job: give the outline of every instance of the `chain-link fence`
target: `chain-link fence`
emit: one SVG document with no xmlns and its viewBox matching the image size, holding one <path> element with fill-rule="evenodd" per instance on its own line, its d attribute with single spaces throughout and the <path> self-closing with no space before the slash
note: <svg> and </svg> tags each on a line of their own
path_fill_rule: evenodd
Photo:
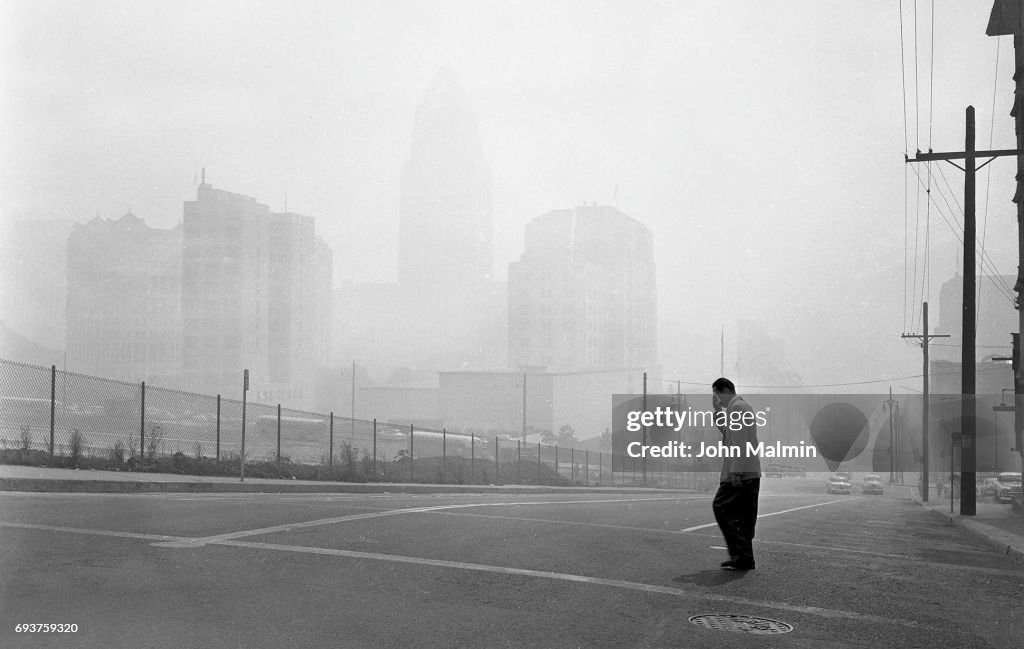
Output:
<svg viewBox="0 0 1024 649">
<path fill-rule="evenodd" d="M 246 476 L 423 483 L 612 486 L 649 486 L 712 489 L 708 475 L 669 460 L 636 459 L 593 450 L 551 446 L 522 440 L 466 434 L 335 416 L 224 398 L 107 379 L 0 359 L 0 462 L 120 470 L 159 471 L 208 475 L 239 475 L 243 464 Z"/>
</svg>

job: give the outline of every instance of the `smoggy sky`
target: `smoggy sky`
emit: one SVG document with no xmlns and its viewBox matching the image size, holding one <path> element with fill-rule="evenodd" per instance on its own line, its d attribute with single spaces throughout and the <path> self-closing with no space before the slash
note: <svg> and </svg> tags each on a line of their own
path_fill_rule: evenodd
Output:
<svg viewBox="0 0 1024 649">
<path fill-rule="evenodd" d="M 155 227 L 179 223 L 202 166 L 213 186 L 254 196 L 274 208 L 316 216 L 318 229 L 335 251 L 336 280 L 389 281 L 396 277 L 399 171 L 408 154 L 415 109 L 433 75 L 448 62 L 460 77 L 479 117 L 484 152 L 493 173 L 497 277 L 521 253 L 524 223 L 549 210 L 588 202 L 615 203 L 654 231 L 662 334 L 715 346 L 667 368 L 687 378 L 718 369 L 718 331 L 742 318 L 761 318 L 780 332 L 805 379 L 843 381 L 920 373 L 920 351 L 899 341 L 901 331 L 921 329 L 906 304 L 920 305 L 922 289 L 905 289 L 905 256 L 914 277 L 914 221 L 925 231 L 926 203 L 902 157 L 906 149 L 963 150 L 965 106 L 977 107 L 978 149 L 1012 148 L 1012 39 L 984 36 L 991 2 L 936 2 L 932 64 L 932 2 L 919 0 L 915 42 L 914 2 L 757 0 L 662 2 L 441 1 L 251 2 L 16 2 L 0 1 L 0 179 L 2 219 L 117 217 L 130 208 Z M 978 232 L 1000 273 L 1015 274 L 1017 252 L 1012 160 L 990 164 L 978 177 Z M 962 173 L 946 164 L 933 166 L 938 207 L 931 210 L 931 302 L 956 269 L 959 243 L 937 211 L 961 220 Z M 878 355 L 842 351 L 852 338 Z"/>
</svg>

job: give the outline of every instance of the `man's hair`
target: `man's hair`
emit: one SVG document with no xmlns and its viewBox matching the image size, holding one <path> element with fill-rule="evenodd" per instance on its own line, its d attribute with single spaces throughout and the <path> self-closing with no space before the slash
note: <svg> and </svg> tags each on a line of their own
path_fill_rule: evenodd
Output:
<svg viewBox="0 0 1024 649">
<path fill-rule="evenodd" d="M 722 377 L 717 379 L 712 385 L 713 389 L 719 392 L 734 393 L 736 392 L 734 383 L 726 378 Z"/>
</svg>

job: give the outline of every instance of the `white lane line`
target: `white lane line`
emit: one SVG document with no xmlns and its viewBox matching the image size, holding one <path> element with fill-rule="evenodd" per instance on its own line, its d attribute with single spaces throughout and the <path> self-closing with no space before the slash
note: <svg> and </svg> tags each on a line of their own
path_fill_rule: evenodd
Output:
<svg viewBox="0 0 1024 649">
<path fill-rule="evenodd" d="M 475 507 L 499 507 L 603 503 L 661 501 L 667 500 L 678 501 L 687 499 L 678 497 L 659 497 L 653 498 L 603 499 L 592 499 L 568 501 L 504 502 L 464 503 L 388 510 L 363 514 L 348 515 L 246 530 L 193 539 L 189 542 L 197 545 L 234 539 L 280 532 L 285 532 L 312 527 L 401 515 Z"/>
<path fill-rule="evenodd" d="M 158 541 L 188 541 L 189 537 L 184 537 L 135 533 L 93 529 L 87 528 L 74 528 L 70 527 L 6 522 L 0 521 L 0 527 L 22 529 L 42 530 L 68 533 L 138 539 Z"/>
<path fill-rule="evenodd" d="M 581 575 L 472 563 L 336 549 L 243 541 L 225 540 L 211 542 L 217 545 L 338 557 L 409 564 L 537 578 L 603 586 L 690 599 L 700 599 L 743 606 L 773 609 L 831 618 L 855 620 L 883 624 L 918 628 L 923 625 L 915 621 L 896 619 L 868 614 L 774 601 L 765 601 L 687 590 L 679 588 Z"/>
<path fill-rule="evenodd" d="M 444 511 L 438 513 L 448 516 L 481 518 L 516 521 L 603 528 L 608 528 L 647 533 L 661 533 L 673 535 L 680 535 L 705 536 L 709 538 L 718 538 L 717 534 L 702 535 L 690 534 L 684 531 L 659 528 L 649 528 L 620 525 L 558 520 L 505 516 L 459 512 L 450 512 Z M 912 558 L 908 555 L 875 552 L 843 547 L 825 546 L 766 540 L 758 538 L 756 542 L 760 545 L 776 545 L 797 547 L 832 553 L 836 552 L 861 554 L 903 560 Z M 725 550 L 728 548 L 720 546 L 708 546 L 712 549 Z"/>
<path fill-rule="evenodd" d="M 460 512 L 441 511 L 440 514 L 448 516 L 485 518 L 503 520 L 577 526 L 616 529 L 639 532 L 653 532 L 679 535 L 683 533 L 678 530 L 659 528 L 650 528 L 622 525 L 581 522 L 577 521 L 557 520 L 524 517 L 506 516 Z"/>
<path fill-rule="evenodd" d="M 796 511 L 823 506 L 840 502 L 850 502 L 856 499 L 842 499 L 793 508 L 771 513 L 758 515 L 758 519 L 789 513 Z M 683 529 L 679 531 L 685 533 L 718 526 L 717 523 L 710 523 Z"/>
</svg>

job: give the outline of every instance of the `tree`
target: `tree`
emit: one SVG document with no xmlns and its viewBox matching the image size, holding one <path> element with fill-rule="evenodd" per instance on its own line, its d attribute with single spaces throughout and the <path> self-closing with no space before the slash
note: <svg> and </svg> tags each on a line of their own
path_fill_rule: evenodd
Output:
<svg viewBox="0 0 1024 649">
<path fill-rule="evenodd" d="M 540 431 L 542 443 L 548 444 L 552 444 L 557 442 L 557 437 L 552 431 L 544 429 Z"/>
<path fill-rule="evenodd" d="M 605 452 L 612 452 L 612 434 L 610 429 L 606 427 L 604 431 L 601 433 L 600 440 L 600 449 Z"/>
<path fill-rule="evenodd" d="M 558 430 L 557 441 L 560 446 L 571 446 L 579 442 L 577 441 L 574 429 L 569 424 L 565 424 Z"/>
</svg>

